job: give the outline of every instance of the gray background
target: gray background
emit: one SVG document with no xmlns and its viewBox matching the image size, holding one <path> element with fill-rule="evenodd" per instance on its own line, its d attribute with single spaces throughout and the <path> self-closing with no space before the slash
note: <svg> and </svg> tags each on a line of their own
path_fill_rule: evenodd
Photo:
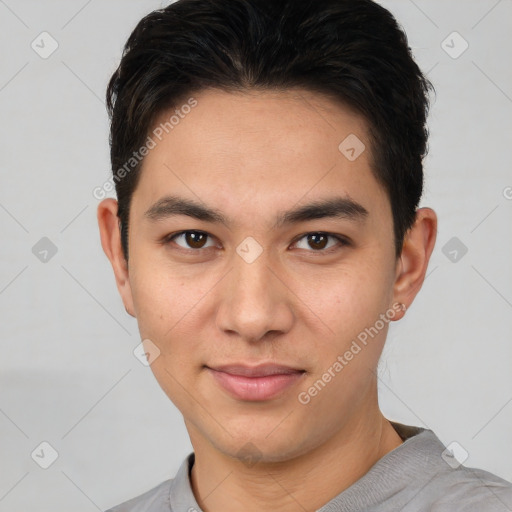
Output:
<svg viewBox="0 0 512 512">
<path fill-rule="evenodd" d="M 122 46 L 137 21 L 146 13 L 167 3 L 147 0 L 71 1 L 0 0 L 0 96 L 1 122 L 0 255 L 0 511 L 29 510 L 86 512 L 105 509 L 172 477 L 191 447 L 179 413 L 160 389 L 149 370 L 132 353 L 140 341 L 135 320 L 127 315 L 117 294 L 111 269 L 100 247 L 95 216 L 97 202 L 91 192 L 109 177 L 108 122 L 103 99 L 107 81 L 119 61 Z M 427 184 L 423 205 L 434 207 L 440 218 L 438 240 L 424 288 L 404 319 L 391 328 L 380 370 L 381 404 L 390 419 L 432 428 L 446 445 L 456 441 L 470 454 L 465 465 L 482 467 L 512 481 L 512 340 L 512 234 L 512 188 L 511 157 L 512 75 L 509 58 L 512 50 L 512 2 L 508 0 L 448 1 L 398 0 L 384 2 L 406 29 L 417 60 L 438 89 L 430 118 L 431 148 L 426 164 Z M 31 48 L 32 41 L 47 52 L 52 42 L 39 35 L 47 30 L 59 48 L 45 60 Z M 39 466 L 51 458 L 51 449 L 39 446 L 46 440 L 59 454 L 48 470 Z M 48 252 L 43 237 L 49 238 L 58 252 Z M 451 33 L 456 30 L 470 46 L 461 56 L 464 41 Z M 469 250 L 462 257 L 462 243 Z"/>
</svg>

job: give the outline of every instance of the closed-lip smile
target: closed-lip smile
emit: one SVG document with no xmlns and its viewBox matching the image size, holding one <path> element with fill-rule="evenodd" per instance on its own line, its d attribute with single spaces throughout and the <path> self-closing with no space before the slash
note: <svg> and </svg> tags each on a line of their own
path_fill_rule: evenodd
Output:
<svg viewBox="0 0 512 512">
<path fill-rule="evenodd" d="M 247 401 L 262 401 L 269 400 L 276 397 L 294 384 L 301 378 L 305 371 L 285 365 L 279 365 L 271 363 L 267 363 L 254 366 L 249 366 L 242 364 L 232 364 L 206 367 L 220 386 L 232 396 L 240 400 Z"/>
</svg>

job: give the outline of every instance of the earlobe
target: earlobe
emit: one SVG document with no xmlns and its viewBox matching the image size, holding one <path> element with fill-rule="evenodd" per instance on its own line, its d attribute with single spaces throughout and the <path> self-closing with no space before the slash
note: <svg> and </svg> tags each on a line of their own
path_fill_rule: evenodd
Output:
<svg viewBox="0 0 512 512">
<path fill-rule="evenodd" d="M 437 217 L 434 211 L 429 208 L 422 208 L 416 211 L 416 218 L 415 222 L 408 232 L 405 237 L 401 255 L 397 265 L 397 270 L 394 288 L 393 303 L 403 303 L 408 309 L 423 284 L 431 255 L 434 248 L 437 232 Z"/>
<path fill-rule="evenodd" d="M 118 204 L 116 200 L 110 198 L 102 201 L 98 206 L 97 215 L 98 222 L 102 247 L 112 266 L 116 280 L 116 284 L 128 314 L 135 316 L 128 269 L 128 264 L 125 258 L 122 250 L 119 220 L 117 216 Z"/>
</svg>

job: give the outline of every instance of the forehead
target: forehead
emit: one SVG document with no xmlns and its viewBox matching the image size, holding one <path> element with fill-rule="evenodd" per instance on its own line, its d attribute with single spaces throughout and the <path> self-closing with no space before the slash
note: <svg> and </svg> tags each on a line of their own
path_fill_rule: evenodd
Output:
<svg viewBox="0 0 512 512">
<path fill-rule="evenodd" d="M 365 120 L 350 109 L 324 96 L 303 90 L 234 92 L 207 90 L 193 96 L 193 109 L 180 107 L 192 103 L 186 98 L 172 109 L 163 113 L 152 128 L 150 135 L 156 143 L 144 160 L 141 176 L 134 199 L 141 198 L 146 206 L 167 194 L 180 194 L 241 215 L 261 215 L 262 210 L 277 209 L 295 204 L 305 198 L 315 200 L 333 194 L 349 196 L 361 203 L 385 207 L 386 196 L 371 170 L 371 150 Z"/>
<path fill-rule="evenodd" d="M 186 107 L 192 98 L 182 98 L 171 111 L 162 112 L 151 131 L 159 131 L 164 143 L 173 143 L 185 151 L 190 150 L 186 155 L 188 163 L 193 155 L 199 159 L 206 154 L 241 159 L 258 155 L 262 160 L 266 154 L 275 161 L 277 154 L 282 154 L 283 158 L 294 156 L 312 156 L 320 163 L 327 158 L 339 157 L 339 144 L 349 135 L 355 135 L 362 141 L 367 141 L 367 127 L 363 117 L 346 106 L 323 95 L 299 89 L 290 89 L 279 91 L 260 91 L 226 92 L 208 88 L 193 97 L 196 106 L 192 109 Z M 364 156 L 369 157 L 370 147 L 366 144 L 368 150 Z"/>
</svg>

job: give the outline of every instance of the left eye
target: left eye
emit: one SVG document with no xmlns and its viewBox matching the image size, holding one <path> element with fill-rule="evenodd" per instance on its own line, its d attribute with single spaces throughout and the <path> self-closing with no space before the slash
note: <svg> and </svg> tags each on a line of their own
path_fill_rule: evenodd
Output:
<svg viewBox="0 0 512 512">
<path fill-rule="evenodd" d="M 346 243 L 339 237 L 325 233 L 320 232 L 318 233 L 310 233 L 300 238 L 295 244 L 296 247 L 302 249 L 311 250 L 319 252 L 336 246 L 337 245 L 346 245 Z"/>
<path fill-rule="evenodd" d="M 186 232 L 179 233 L 171 237 L 168 241 L 174 241 L 176 244 L 185 249 L 201 249 L 211 247 L 216 245 L 211 238 L 207 233 L 196 231 L 184 231 Z M 207 242 L 209 238 L 211 243 L 207 246 Z"/>
</svg>

